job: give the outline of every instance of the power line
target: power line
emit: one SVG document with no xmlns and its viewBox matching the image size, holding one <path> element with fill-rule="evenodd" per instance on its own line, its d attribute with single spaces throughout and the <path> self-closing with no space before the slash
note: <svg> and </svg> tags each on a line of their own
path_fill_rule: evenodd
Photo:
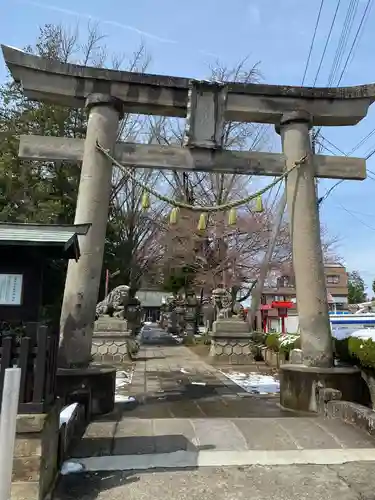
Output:
<svg viewBox="0 0 375 500">
<path fill-rule="evenodd" d="M 325 192 L 323 196 L 321 196 L 318 200 L 318 205 L 319 207 L 322 203 L 322 202 L 326 200 L 333 190 L 345 181 L 345 179 L 341 179 Z M 336 149 L 342 154 L 347 157 L 350 155 L 345 153 L 332 143 L 332 142 L 325 138 L 321 136 L 322 138 Z M 375 172 L 369 169 L 367 169 L 367 173 L 368 177 L 369 178 L 374 181 L 375 181 Z M 335 156 L 337 156 L 337 155 L 334 151 L 323 144 L 319 143 L 324 149 L 331 153 Z M 375 149 L 364 159 L 368 160 L 371 156 L 375 154 Z"/>
<path fill-rule="evenodd" d="M 328 87 L 332 86 L 334 80 L 337 72 L 341 64 L 347 45 L 359 4 L 359 0 L 351 0 L 347 11 L 340 37 L 329 76 L 327 85 Z"/>
<path fill-rule="evenodd" d="M 352 29 L 358 6 L 359 0 L 350 0 L 340 37 L 334 58 L 327 85 L 330 87 L 339 68 L 346 48 L 350 33 Z M 324 57 L 337 15 L 341 2 L 339 1 L 336 7 L 336 10 L 332 21 L 330 30 L 323 53 L 322 59 L 324 59 Z M 322 127 L 319 127 L 315 134 L 316 139 L 320 135 Z M 322 144 L 319 144 L 319 154 L 322 150 Z M 322 62 L 321 60 L 318 71 L 319 74 Z"/>
<path fill-rule="evenodd" d="M 342 33 L 342 37 L 345 33 L 346 40 L 345 45 L 340 45 L 341 37 L 339 43 L 334 62 L 335 70 L 332 70 L 329 79 L 328 85 L 332 84 L 336 71 L 342 58 L 344 48 L 345 49 L 350 32 L 354 21 L 358 6 L 358 0 L 351 0 L 348 10 Z M 337 87 L 340 84 L 344 74 L 349 64 L 354 58 L 355 52 L 359 44 L 360 39 L 363 34 L 366 23 L 369 17 L 370 12 L 374 2 L 374 0 L 368 0 L 350 49 L 339 79 L 337 83 Z M 351 155 L 358 149 L 370 138 L 375 134 L 375 127 L 363 138 L 356 145 L 347 155 L 341 151 L 346 156 Z M 366 160 L 372 157 L 375 153 L 375 148 L 373 148 L 366 157 Z M 339 47 L 341 52 L 340 60 L 339 62 L 337 57 L 339 49 Z M 331 143 L 330 144 L 340 151 L 336 146 Z M 320 126 L 318 133 L 320 133 L 321 128 Z M 349 27 L 349 19 L 351 25 Z M 329 142 L 326 138 L 325 140 Z"/>
<path fill-rule="evenodd" d="M 341 203 L 340 203 L 336 201 L 336 203 L 338 203 L 338 206 L 350 215 L 356 220 L 369 229 L 375 231 L 375 227 L 371 226 L 363 221 L 352 212 L 344 207 Z"/>
<path fill-rule="evenodd" d="M 328 35 L 326 41 L 322 54 L 319 64 L 318 68 L 313 84 L 314 87 L 316 83 L 320 72 L 327 49 L 332 33 L 336 20 L 340 5 L 342 0 L 338 0 L 335 12 L 333 17 Z"/>
<path fill-rule="evenodd" d="M 317 18 L 313 35 L 309 50 L 308 58 L 307 59 L 303 76 L 301 86 L 303 86 L 305 81 L 306 76 L 312 53 L 315 41 L 318 28 L 325 0 L 321 0 L 320 6 Z"/>
<path fill-rule="evenodd" d="M 350 155 L 358 149 L 371 137 L 375 134 L 375 128 L 372 130 L 360 141 L 358 143 L 350 152 L 349 155 Z"/>
<path fill-rule="evenodd" d="M 347 154 L 344 152 L 334 144 L 325 137 L 321 136 L 324 141 L 325 141 L 337 150 L 339 153 L 344 155 L 345 156 L 349 156 L 350 154 L 351 153 Z M 335 155 L 336 155 L 336 153 L 332 153 Z M 326 149 L 328 150 L 327 147 Z"/>
<path fill-rule="evenodd" d="M 371 158 L 375 153 L 375 147 L 365 158 L 365 160 L 367 160 Z"/>
<path fill-rule="evenodd" d="M 359 43 L 359 37 L 364 27 L 373 4 L 374 0 L 368 0 L 363 14 L 355 36 L 353 41 L 342 71 L 340 77 L 338 81 L 337 86 L 339 86 L 343 77 L 345 71 L 348 66 L 349 62 L 351 62 L 351 57 L 354 56 L 355 51 L 358 46 L 357 40 Z"/>
</svg>

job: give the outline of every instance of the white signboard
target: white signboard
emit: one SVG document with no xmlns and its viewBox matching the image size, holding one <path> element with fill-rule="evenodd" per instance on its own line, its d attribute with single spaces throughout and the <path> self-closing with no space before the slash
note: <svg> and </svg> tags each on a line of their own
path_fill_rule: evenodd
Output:
<svg viewBox="0 0 375 500">
<path fill-rule="evenodd" d="M 22 297 L 23 274 L 0 274 L 0 305 L 21 305 Z"/>
</svg>

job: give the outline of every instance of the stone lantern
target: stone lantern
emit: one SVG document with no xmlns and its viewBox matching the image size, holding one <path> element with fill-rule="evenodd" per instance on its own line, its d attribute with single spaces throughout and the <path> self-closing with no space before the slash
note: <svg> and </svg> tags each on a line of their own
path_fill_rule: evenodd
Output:
<svg viewBox="0 0 375 500">
<path fill-rule="evenodd" d="M 176 296 L 172 295 L 167 298 L 167 309 L 168 313 L 167 320 L 167 332 L 171 334 L 176 334 L 178 330 L 177 324 L 176 303 Z"/>
<path fill-rule="evenodd" d="M 204 298 L 202 302 L 202 308 L 203 320 L 204 326 L 207 332 L 212 331 L 212 326 L 215 319 L 215 307 L 212 303 L 209 298 Z"/>
<path fill-rule="evenodd" d="M 198 302 L 195 294 L 193 291 L 189 291 L 186 293 L 185 304 L 185 319 L 186 323 L 185 328 L 186 336 L 190 341 L 194 341 L 194 336 L 197 332 L 197 310 Z"/>
<path fill-rule="evenodd" d="M 127 303 L 124 306 L 124 317 L 127 321 L 129 330 L 131 331 L 131 336 L 135 337 L 139 334 L 142 324 L 142 310 L 140 301 L 137 297 L 133 297 L 128 299 Z"/>
<path fill-rule="evenodd" d="M 184 300 L 180 297 L 178 297 L 177 304 L 175 310 L 176 315 L 177 319 L 177 325 L 178 333 L 181 337 L 182 336 L 185 329 L 186 324 L 185 317 L 186 310 L 184 304 Z"/>
</svg>

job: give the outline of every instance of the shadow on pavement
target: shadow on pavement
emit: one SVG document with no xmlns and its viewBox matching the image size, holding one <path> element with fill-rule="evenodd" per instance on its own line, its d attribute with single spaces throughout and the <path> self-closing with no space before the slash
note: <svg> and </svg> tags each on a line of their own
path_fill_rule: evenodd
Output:
<svg viewBox="0 0 375 500">
<path fill-rule="evenodd" d="M 110 472 L 86 473 L 69 475 L 60 477 L 53 495 L 53 500 L 68 500 L 73 499 L 78 500 L 95 500 L 102 491 L 109 491 L 119 486 L 125 486 L 139 481 L 141 478 L 132 472 L 112 471 Z"/>
<path fill-rule="evenodd" d="M 146 435 L 130 436 L 123 437 L 114 435 L 110 437 L 84 437 L 72 451 L 71 457 L 76 459 L 90 457 L 125 455 L 136 455 L 162 453 L 171 453 L 179 451 L 187 451 L 195 453 L 204 450 L 213 450 L 217 447 L 213 445 L 196 446 L 182 434 L 169 435 L 156 435 L 150 436 Z"/>
<path fill-rule="evenodd" d="M 53 496 L 53 500 L 67 500 L 71 499 L 88 500 L 95 500 L 99 494 L 113 489 L 119 486 L 127 486 L 140 480 L 140 474 L 153 473 L 163 469 L 152 468 L 148 470 L 132 471 L 89 472 L 60 476 Z M 198 468 L 198 453 L 203 450 L 212 450 L 216 447 L 212 445 L 196 446 L 183 435 L 161 435 L 159 436 L 138 436 L 122 438 L 112 437 L 112 456 L 121 455 L 137 455 L 157 453 L 170 453 L 182 450 L 191 452 L 189 456 L 189 463 L 182 466 L 168 469 L 169 471 L 194 470 Z M 72 457 L 77 459 L 81 458 L 110 455 L 102 437 L 94 439 L 88 439 L 84 449 L 76 450 Z"/>
<path fill-rule="evenodd" d="M 131 417 L 147 419 L 160 418 L 247 418 L 254 417 L 258 418 L 295 417 L 300 415 L 293 412 L 289 412 L 280 408 L 278 396 L 268 395 L 250 394 L 238 386 L 224 385 L 222 381 L 213 376 L 202 373 L 192 373 L 186 374 L 179 371 L 153 371 L 147 373 L 147 381 L 158 380 L 157 388 L 153 391 L 138 394 L 133 394 L 135 398 L 133 402 L 124 404 L 118 403 L 113 413 L 99 417 L 97 421 L 117 421 L 122 418 Z"/>
</svg>

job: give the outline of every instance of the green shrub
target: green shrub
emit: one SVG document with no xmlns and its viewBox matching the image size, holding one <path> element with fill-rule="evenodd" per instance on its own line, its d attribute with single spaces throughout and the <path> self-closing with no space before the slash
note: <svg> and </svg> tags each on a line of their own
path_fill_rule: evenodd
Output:
<svg viewBox="0 0 375 500">
<path fill-rule="evenodd" d="M 211 337 L 209 332 L 206 332 L 201 335 L 202 336 L 196 337 L 195 338 L 195 343 L 198 344 L 210 345 L 211 343 Z"/>
<path fill-rule="evenodd" d="M 286 359 L 289 359 L 289 353 L 294 349 L 299 349 L 301 348 L 301 344 L 300 335 L 296 334 L 288 334 L 284 337 L 280 337 L 279 340 L 280 346 L 279 350 L 286 355 Z"/>
<path fill-rule="evenodd" d="M 262 345 L 266 345 L 266 342 L 267 334 L 263 332 L 252 332 L 251 337 L 255 344 Z"/>
<path fill-rule="evenodd" d="M 349 337 L 348 342 L 348 346 L 349 354 L 358 361 L 361 367 L 368 368 L 375 368 L 375 342 L 371 339 L 362 339 L 353 337 Z"/>
<path fill-rule="evenodd" d="M 266 336 L 266 339 L 265 344 L 267 347 L 275 352 L 278 352 L 279 350 L 279 334 L 277 333 L 271 333 Z"/>
<path fill-rule="evenodd" d="M 184 345 L 191 346 L 196 344 L 196 340 L 194 336 L 192 335 L 187 335 L 183 338 L 183 342 L 182 342 Z"/>
<path fill-rule="evenodd" d="M 355 362 L 355 358 L 353 358 L 353 356 L 349 351 L 349 338 L 343 339 L 337 339 L 333 338 L 333 343 L 334 357 L 339 360 L 345 363 L 353 364 Z"/>
</svg>

